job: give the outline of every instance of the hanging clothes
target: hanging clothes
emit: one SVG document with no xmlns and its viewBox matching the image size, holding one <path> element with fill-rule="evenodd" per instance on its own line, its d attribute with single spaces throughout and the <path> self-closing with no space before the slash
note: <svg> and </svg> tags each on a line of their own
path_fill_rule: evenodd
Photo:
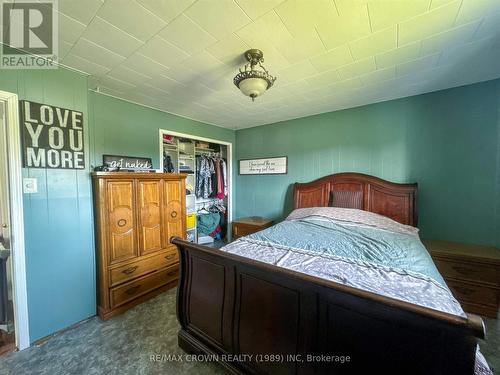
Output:
<svg viewBox="0 0 500 375">
<path fill-rule="evenodd" d="M 210 197 L 211 191 L 211 170 L 208 158 L 201 156 L 197 158 L 197 173 L 198 177 L 196 181 L 196 196 L 199 198 L 204 198 L 206 199 Z"/>
<path fill-rule="evenodd" d="M 203 199 L 214 198 L 222 199 L 228 194 L 227 187 L 227 164 L 224 158 L 201 155 L 196 156 L 196 182 L 195 193 L 197 198 L 205 198 Z"/>
</svg>

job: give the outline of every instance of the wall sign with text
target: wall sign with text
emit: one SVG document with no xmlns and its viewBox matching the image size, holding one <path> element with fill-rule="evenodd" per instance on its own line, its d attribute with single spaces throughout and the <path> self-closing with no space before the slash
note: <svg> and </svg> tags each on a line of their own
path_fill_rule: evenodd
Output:
<svg viewBox="0 0 500 375">
<path fill-rule="evenodd" d="M 151 171 L 153 166 L 151 158 L 141 157 L 122 156 L 112 155 L 103 155 L 103 165 L 108 168 L 120 170 Z"/>
<path fill-rule="evenodd" d="M 85 169 L 85 162 L 83 129 L 84 125 L 82 112 L 28 101 L 20 101 L 20 111 L 21 133 L 23 148 L 23 167 L 32 168 Z"/>
<path fill-rule="evenodd" d="M 287 174 L 287 157 L 285 156 L 283 157 L 279 157 L 256 159 L 245 159 L 239 160 L 239 174 L 242 175 L 265 174 Z"/>
</svg>

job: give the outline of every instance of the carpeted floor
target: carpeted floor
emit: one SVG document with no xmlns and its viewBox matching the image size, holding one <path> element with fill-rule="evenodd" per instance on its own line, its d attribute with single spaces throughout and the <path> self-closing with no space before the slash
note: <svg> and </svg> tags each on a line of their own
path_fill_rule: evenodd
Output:
<svg viewBox="0 0 500 375">
<path fill-rule="evenodd" d="M 167 360 L 164 355 L 179 355 L 184 353 L 177 345 L 177 332 L 179 327 L 175 316 L 175 290 L 171 290 L 145 303 L 134 308 L 123 314 L 105 322 L 97 318 L 92 318 L 65 332 L 56 335 L 42 345 L 29 348 L 21 352 L 10 353 L 0 358 L 0 374 L 18 375 L 29 374 L 44 374 L 48 375 L 67 374 L 176 374 L 224 374 L 223 370 L 214 363 L 208 363 Z M 485 319 L 487 327 L 487 340 L 481 344 L 482 351 L 495 373 L 500 374 L 500 325 L 497 320 Z M 160 355 L 156 361 L 150 358 L 155 355 Z"/>
</svg>

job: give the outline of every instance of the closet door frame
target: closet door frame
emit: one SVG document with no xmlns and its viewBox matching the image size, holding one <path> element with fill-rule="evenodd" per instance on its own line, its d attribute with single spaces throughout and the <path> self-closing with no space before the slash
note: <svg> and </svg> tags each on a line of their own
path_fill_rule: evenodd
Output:
<svg viewBox="0 0 500 375">
<path fill-rule="evenodd" d="M 159 171 L 163 173 L 163 135 L 166 134 L 172 135 L 178 137 L 182 137 L 187 138 L 198 141 L 202 141 L 219 144 L 227 147 L 227 165 L 229 190 L 228 199 L 228 224 L 227 235 L 230 239 L 232 236 L 232 225 L 231 225 L 233 218 L 233 144 L 230 142 L 209 138 L 197 136 L 190 134 L 173 131 L 166 129 L 159 129 L 159 156 L 160 166 Z"/>
</svg>

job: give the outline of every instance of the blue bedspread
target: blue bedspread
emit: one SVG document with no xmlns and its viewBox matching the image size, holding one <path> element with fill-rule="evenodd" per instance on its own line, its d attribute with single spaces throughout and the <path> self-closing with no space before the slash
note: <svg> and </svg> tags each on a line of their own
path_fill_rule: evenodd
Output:
<svg viewBox="0 0 500 375">
<path fill-rule="evenodd" d="M 435 266 L 429 254 L 417 236 L 409 234 L 399 233 L 373 228 L 349 225 L 319 219 L 309 218 L 282 222 L 263 231 L 248 236 L 247 238 L 295 248 L 319 254 L 332 255 L 369 262 L 392 268 L 397 268 L 407 271 L 427 276 L 445 286 L 445 283 Z"/>
</svg>

